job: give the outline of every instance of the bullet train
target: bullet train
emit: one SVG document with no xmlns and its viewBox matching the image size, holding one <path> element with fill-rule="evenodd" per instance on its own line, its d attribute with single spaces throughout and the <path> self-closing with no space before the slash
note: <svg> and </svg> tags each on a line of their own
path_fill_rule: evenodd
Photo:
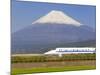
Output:
<svg viewBox="0 0 100 75">
<path fill-rule="evenodd" d="M 79 47 L 81 48 L 77 47 L 79 48 L 75 47 L 76 48 L 56 48 L 55 50 L 51 50 L 43 54 L 85 54 L 92 53 L 96 53 L 96 48 L 92 47 Z"/>
</svg>

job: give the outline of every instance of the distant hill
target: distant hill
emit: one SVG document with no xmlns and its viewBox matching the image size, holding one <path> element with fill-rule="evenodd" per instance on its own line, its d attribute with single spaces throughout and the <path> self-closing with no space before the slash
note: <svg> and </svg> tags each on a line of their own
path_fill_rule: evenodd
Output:
<svg viewBox="0 0 100 75">
<path fill-rule="evenodd" d="M 56 48 L 63 47 L 96 47 L 96 41 L 95 40 L 91 40 L 89 41 L 77 42 L 71 43 L 61 44 L 57 44 L 53 45 L 55 44 L 49 45 L 45 45 L 47 46 L 43 48 L 42 46 L 38 46 L 38 49 L 35 50 L 33 45 L 32 47 L 29 45 L 23 47 L 25 48 L 21 49 L 18 49 L 13 52 L 12 50 L 12 53 L 16 54 L 17 53 L 21 54 L 20 53 L 24 54 L 22 53 L 37 53 L 35 54 L 40 53 L 44 53 L 48 51 L 52 50 Z M 30 49 L 29 50 L 29 48 L 30 48 Z"/>
<path fill-rule="evenodd" d="M 64 47 L 96 47 L 96 40 L 89 40 L 89 41 L 77 42 L 65 44 L 66 45 L 61 45 L 62 47 L 66 46 Z"/>
</svg>

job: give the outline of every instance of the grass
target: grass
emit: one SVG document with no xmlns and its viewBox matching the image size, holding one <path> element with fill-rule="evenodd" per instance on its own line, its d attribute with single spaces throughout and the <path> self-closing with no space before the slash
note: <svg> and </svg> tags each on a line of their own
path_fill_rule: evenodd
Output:
<svg viewBox="0 0 100 75">
<path fill-rule="evenodd" d="M 39 65 L 38 63 L 43 63 L 48 63 L 47 65 L 47 66 L 42 66 L 41 68 L 41 64 L 40 65 L 39 67 L 34 67 L 34 66 L 30 68 L 29 67 L 25 68 L 21 67 L 20 68 L 18 67 L 14 67 L 13 65 L 12 69 L 12 73 L 10 74 L 15 75 L 24 74 L 39 73 L 54 72 L 70 71 L 89 70 L 94 69 L 96 68 L 95 64 L 89 65 L 85 64 L 84 61 L 86 60 L 87 62 L 91 64 L 92 63 L 94 63 L 92 62 L 88 62 L 88 61 L 92 60 L 91 61 L 93 60 L 94 61 L 96 60 L 96 54 L 65 54 L 67 55 L 63 55 L 63 57 L 58 57 L 58 55 L 48 55 L 44 56 L 46 55 L 40 56 L 33 56 L 35 55 L 31 56 L 13 56 L 11 57 L 12 61 L 11 59 L 12 64 L 17 65 L 15 64 L 19 63 L 23 65 L 25 62 L 25 64 L 32 63 L 37 63 Z M 55 65 L 51 67 L 50 65 L 48 67 L 49 62 L 60 62 L 58 63 L 63 62 L 67 62 L 65 63 L 71 62 L 69 61 L 73 62 L 78 61 L 77 64 L 75 63 L 70 63 L 70 67 L 68 64 L 67 65 L 65 64 L 64 63 L 65 67 L 61 66 L 58 65 L 58 66 Z M 78 62 L 80 61 L 82 61 L 81 66 Z"/>
<path fill-rule="evenodd" d="M 77 71 L 82 70 L 89 70 L 96 69 L 96 66 L 70 66 L 66 67 L 47 67 L 33 68 L 28 68 L 30 69 L 26 68 L 18 68 L 14 69 L 13 67 L 12 71 L 12 75 L 26 74 L 36 73 L 40 73 L 51 72 L 55 72 L 68 71 L 75 71 L 79 70 Z"/>
</svg>

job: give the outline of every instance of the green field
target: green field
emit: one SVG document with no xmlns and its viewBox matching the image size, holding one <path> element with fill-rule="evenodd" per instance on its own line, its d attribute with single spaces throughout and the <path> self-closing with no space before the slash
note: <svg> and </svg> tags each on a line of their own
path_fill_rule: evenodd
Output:
<svg viewBox="0 0 100 75">
<path fill-rule="evenodd" d="M 12 60 L 11 59 L 12 65 L 12 75 L 24 74 L 37 73 L 53 72 L 69 71 L 85 70 L 97 69 L 96 68 L 96 64 L 95 66 L 96 62 L 96 54 L 69 54 L 65 55 L 61 56 L 63 57 L 58 57 L 58 55 L 37 55 L 33 56 L 35 55 L 27 56 L 12 56 L 11 58 Z"/>
<path fill-rule="evenodd" d="M 77 60 L 95 60 L 96 58 L 96 54 L 69 54 L 65 55 L 61 56 L 63 57 L 58 57 L 58 55 L 46 55 L 36 56 L 32 55 L 34 56 L 30 55 L 32 56 L 12 56 L 11 58 L 11 62 L 14 63 L 23 63 L 36 62 L 42 62 L 55 61 L 64 61 Z"/>
<path fill-rule="evenodd" d="M 27 74 L 36 73 L 40 73 L 51 72 L 55 72 L 68 71 L 75 71 L 79 70 L 77 71 L 82 70 L 89 70 L 97 68 L 94 66 L 72 66 L 68 67 L 51 67 L 53 68 L 49 67 L 48 68 L 46 67 L 42 68 L 44 67 L 40 68 L 30 68 L 32 69 L 28 68 L 30 69 L 26 68 L 28 69 L 23 69 L 23 68 L 21 69 L 17 68 L 19 69 L 15 68 L 17 69 L 12 69 L 12 75 L 23 74 Z"/>
</svg>

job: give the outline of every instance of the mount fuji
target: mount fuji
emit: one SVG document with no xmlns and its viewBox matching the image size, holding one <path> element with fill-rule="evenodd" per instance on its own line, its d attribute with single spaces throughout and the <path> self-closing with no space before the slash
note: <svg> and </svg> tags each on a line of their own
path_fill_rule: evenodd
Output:
<svg viewBox="0 0 100 75">
<path fill-rule="evenodd" d="M 16 32 L 11 35 L 12 37 L 11 43 L 12 47 L 12 53 L 43 53 L 54 48 L 61 47 L 87 47 L 92 45 L 90 44 L 95 44 L 95 40 L 96 38 L 95 34 L 95 30 L 92 29 L 92 28 L 85 25 L 74 19 L 68 15 L 61 11 L 53 10 L 52 11 L 42 17 L 41 17 L 37 20 L 32 23 L 32 25 L 22 29 Z M 84 41 L 84 45 L 83 43 Z"/>
<path fill-rule="evenodd" d="M 53 23 L 58 24 L 62 24 L 71 25 L 78 26 L 82 25 L 82 24 L 72 18 L 65 14 L 61 11 L 57 11 L 53 10 L 51 12 L 37 20 L 38 21 L 36 21 L 31 24 L 39 23 L 44 24 L 44 23 L 48 23 L 55 24 Z"/>
</svg>

